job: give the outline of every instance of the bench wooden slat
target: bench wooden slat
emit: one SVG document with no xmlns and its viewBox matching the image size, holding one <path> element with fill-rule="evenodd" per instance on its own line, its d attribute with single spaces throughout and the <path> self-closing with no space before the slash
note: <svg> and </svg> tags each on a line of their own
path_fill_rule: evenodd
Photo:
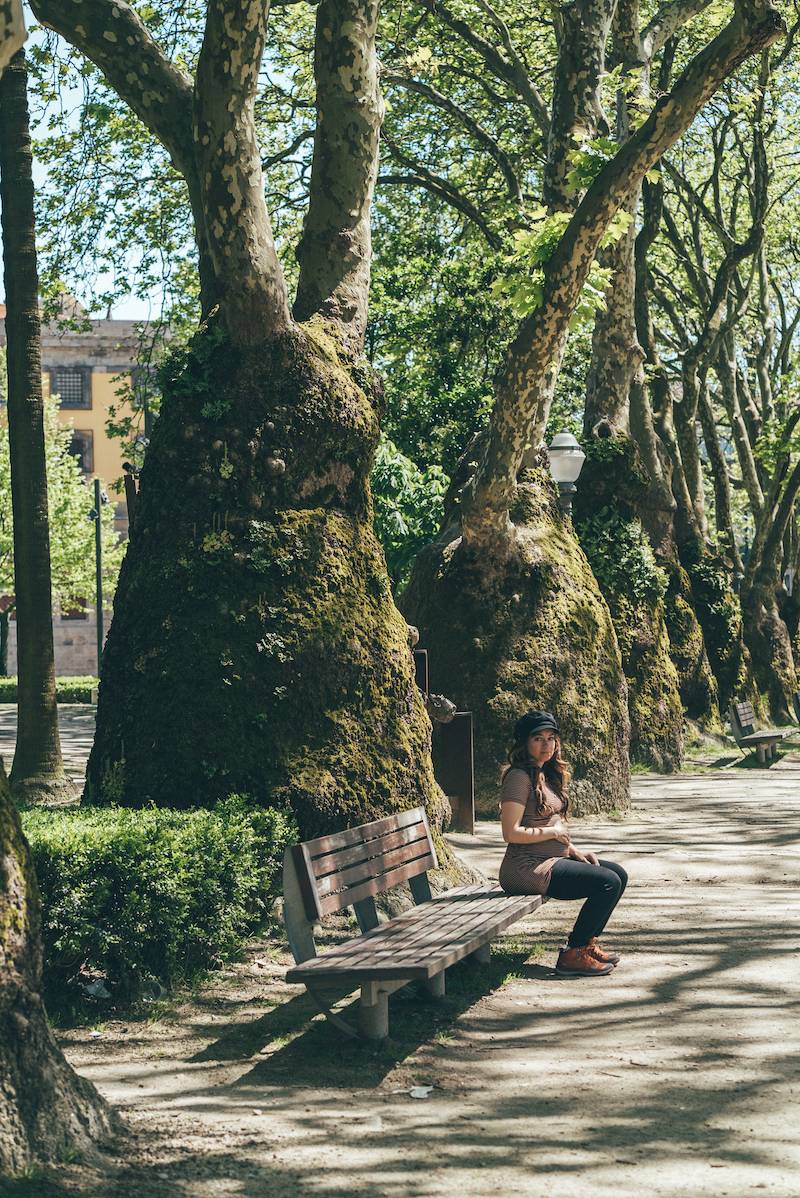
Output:
<svg viewBox="0 0 800 1198">
<path fill-rule="evenodd" d="M 538 908 L 542 902 L 541 895 L 509 896 L 499 889 L 487 891 L 477 885 L 448 893 L 407 912 L 381 927 L 290 970 L 286 980 L 301 982 L 327 978 L 352 981 L 354 988 L 361 980 L 428 979 L 483 946 L 516 920 Z"/>
<path fill-rule="evenodd" d="M 412 824 L 424 822 L 424 810 L 420 807 L 403 811 L 365 825 L 320 837 L 303 843 L 311 859 L 379 837 Z"/>
<path fill-rule="evenodd" d="M 744 735 L 739 738 L 739 743 L 744 744 L 775 743 L 782 741 L 786 735 L 784 732 L 776 731 L 774 732 L 762 731 Z"/>
<path fill-rule="evenodd" d="M 423 855 L 418 857 L 380 875 L 336 893 L 318 897 L 319 907 L 323 915 L 333 913 L 362 899 L 382 893 L 407 881 L 411 878 L 436 867 L 436 858 L 428 851 Z"/>
<path fill-rule="evenodd" d="M 397 867 L 416 862 L 424 857 L 430 860 L 430 851 L 427 835 L 421 839 L 417 839 L 392 851 L 371 856 L 346 869 L 331 873 L 319 879 L 316 884 L 317 893 L 321 901 L 328 895 L 353 887 L 362 882 L 377 878 L 394 871 Z M 349 893 L 348 902 L 356 901 Z"/>
<path fill-rule="evenodd" d="M 428 834 L 425 824 L 421 821 L 401 829 L 356 845 L 350 848 L 311 859 L 312 870 L 317 879 L 321 879 L 333 873 L 343 870 L 384 852 L 420 841 L 426 841 Z"/>
</svg>

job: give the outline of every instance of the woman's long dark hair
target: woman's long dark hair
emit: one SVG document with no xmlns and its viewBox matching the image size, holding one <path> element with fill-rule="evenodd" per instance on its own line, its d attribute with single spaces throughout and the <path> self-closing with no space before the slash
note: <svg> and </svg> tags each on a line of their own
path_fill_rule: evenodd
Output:
<svg viewBox="0 0 800 1198">
<path fill-rule="evenodd" d="M 548 805 L 544 790 L 545 781 L 562 801 L 562 817 L 567 817 L 569 806 L 568 787 L 570 775 L 569 765 L 561 756 L 561 745 L 560 736 L 555 734 L 556 746 L 552 757 L 546 761 L 542 767 L 536 766 L 529 760 L 527 748 L 528 736 L 521 741 L 515 742 L 508 756 L 509 765 L 505 769 L 503 776 L 512 768 L 521 769 L 528 773 L 531 781 L 537 815 L 543 815 Z"/>
</svg>

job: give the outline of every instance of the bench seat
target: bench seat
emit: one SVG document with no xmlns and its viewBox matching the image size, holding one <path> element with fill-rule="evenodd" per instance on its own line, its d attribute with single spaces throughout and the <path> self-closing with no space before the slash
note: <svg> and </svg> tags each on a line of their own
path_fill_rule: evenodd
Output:
<svg viewBox="0 0 800 1198">
<path fill-rule="evenodd" d="M 777 756 L 777 747 L 790 733 L 775 729 L 755 730 L 755 712 L 750 702 L 734 702 L 730 709 L 730 720 L 732 733 L 738 747 L 742 749 L 755 749 L 759 763 L 766 765 Z"/>
<path fill-rule="evenodd" d="M 751 745 L 779 743 L 789 734 L 784 732 L 775 730 L 777 731 L 762 731 L 746 735 L 742 735 L 739 739 L 739 743 L 743 745 Z"/>
<path fill-rule="evenodd" d="M 284 920 L 295 964 L 286 974 L 287 982 L 303 984 L 328 1019 L 351 1036 L 354 1030 L 331 1007 L 342 997 L 360 988 L 359 1031 L 367 1039 L 381 1039 L 388 1035 L 388 995 L 411 982 L 420 982 L 433 998 L 444 996 L 446 969 L 469 956 L 487 961 L 492 940 L 514 923 L 546 902 L 540 895 L 510 896 L 495 885 L 470 884 L 433 896 L 427 870 L 437 868 L 437 858 L 424 809 L 418 808 L 289 847 L 284 855 Z M 349 908 L 354 911 L 361 934 L 317 956 L 313 929 L 328 915 Z M 407 883 L 415 906 L 384 924 L 380 919 L 374 897 Z"/>
<path fill-rule="evenodd" d="M 354 990 L 362 980 L 372 981 L 394 979 L 427 980 L 488 944 L 510 925 L 540 907 L 542 896 L 509 896 L 499 888 L 487 890 L 485 886 L 474 885 L 451 890 L 405 912 L 388 923 L 290 969 L 285 977 L 288 982 L 313 982 L 322 979 L 352 981 Z"/>
</svg>

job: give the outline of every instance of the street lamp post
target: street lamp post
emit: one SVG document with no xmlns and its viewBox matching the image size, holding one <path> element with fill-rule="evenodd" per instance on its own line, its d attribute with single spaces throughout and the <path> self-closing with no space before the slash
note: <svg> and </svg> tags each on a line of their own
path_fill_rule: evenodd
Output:
<svg viewBox="0 0 800 1198">
<path fill-rule="evenodd" d="M 571 515 L 573 497 L 577 491 L 576 483 L 584 463 L 585 455 L 575 437 L 570 432 L 562 432 L 555 435 L 550 445 L 546 447 L 549 460 L 551 474 L 558 487 L 560 507 L 565 514 Z"/>
<path fill-rule="evenodd" d="M 101 512 L 102 506 L 108 503 L 108 496 L 102 488 L 100 479 L 94 478 L 94 507 L 88 514 L 88 518 L 95 523 L 96 585 L 96 613 L 97 655 L 97 672 L 99 678 L 104 638 L 103 607 L 102 564 L 102 527 Z"/>
</svg>

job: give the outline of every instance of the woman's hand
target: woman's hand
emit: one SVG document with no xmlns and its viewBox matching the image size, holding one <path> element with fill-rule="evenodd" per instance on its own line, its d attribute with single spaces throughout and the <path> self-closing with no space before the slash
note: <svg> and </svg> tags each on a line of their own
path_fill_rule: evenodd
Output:
<svg viewBox="0 0 800 1198">
<path fill-rule="evenodd" d="M 548 829 L 551 833 L 553 838 L 563 844 L 570 845 L 570 836 L 567 827 L 561 818 L 557 817 L 552 823 L 548 825 Z"/>
<path fill-rule="evenodd" d="M 592 865 L 598 865 L 599 863 L 597 856 L 593 853 L 589 852 L 583 852 L 571 845 L 570 851 L 570 855 L 574 860 Z"/>
</svg>

